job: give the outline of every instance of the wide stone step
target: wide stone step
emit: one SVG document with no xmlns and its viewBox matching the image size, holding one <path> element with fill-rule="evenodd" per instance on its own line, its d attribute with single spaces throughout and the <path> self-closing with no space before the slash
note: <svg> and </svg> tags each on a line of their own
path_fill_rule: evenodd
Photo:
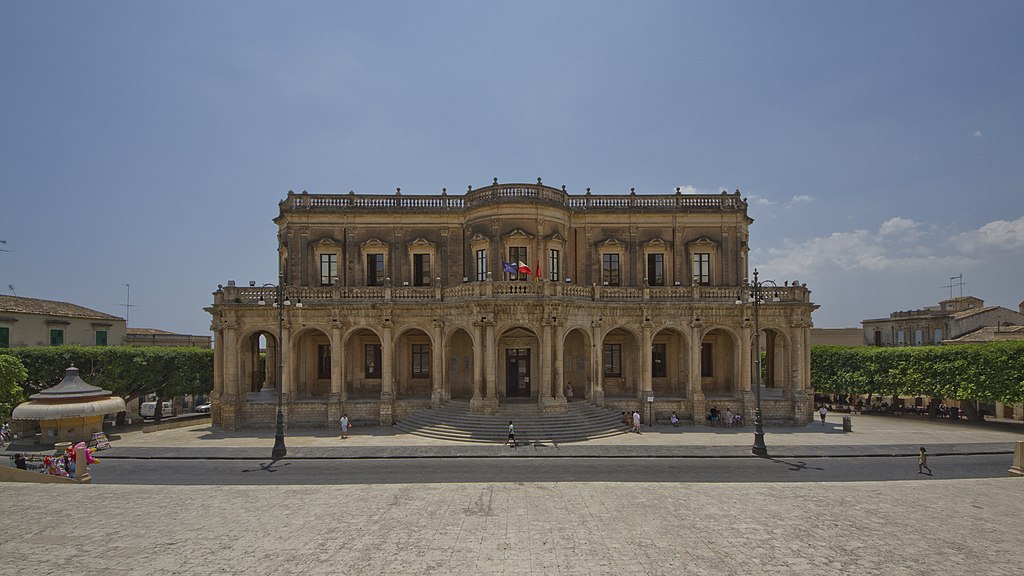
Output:
<svg viewBox="0 0 1024 576">
<path fill-rule="evenodd" d="M 568 404 L 566 413 L 543 413 L 536 404 L 513 404 L 500 406 L 496 415 L 484 415 L 470 413 L 468 401 L 453 401 L 441 407 L 419 411 L 408 416 L 395 424 L 395 428 L 403 432 L 423 437 L 466 442 L 504 442 L 507 438 L 507 422 L 512 419 L 516 429 L 516 434 L 518 442 L 548 442 L 557 443 L 576 442 L 628 433 L 628 428 L 619 421 L 619 414 L 582 402 Z"/>
</svg>

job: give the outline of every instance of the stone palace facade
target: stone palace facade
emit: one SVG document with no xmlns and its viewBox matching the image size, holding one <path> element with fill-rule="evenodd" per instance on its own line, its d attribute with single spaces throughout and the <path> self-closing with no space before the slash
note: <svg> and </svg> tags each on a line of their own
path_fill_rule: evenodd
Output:
<svg viewBox="0 0 1024 576">
<path fill-rule="evenodd" d="M 748 285 L 748 228 L 752 222 L 741 194 L 679 194 L 575 195 L 541 184 L 501 184 L 495 183 L 460 195 L 346 194 L 287 193 L 277 216 L 279 264 L 287 306 L 275 307 L 276 286 L 219 286 L 210 309 L 215 337 L 214 424 L 229 429 L 273 427 L 276 410 L 278 346 L 283 346 L 281 383 L 288 426 L 332 426 L 344 412 L 356 421 L 389 424 L 412 413 L 464 398 L 475 413 L 494 413 L 502 403 L 535 403 L 545 412 L 565 411 L 569 386 L 575 399 L 618 411 L 652 409 L 660 421 L 676 410 L 681 418 L 701 422 L 711 406 L 737 411 L 753 422 L 754 309 Z M 801 425 L 811 420 L 809 329 L 814 308 L 806 285 L 788 281 L 763 289 L 759 317 L 764 358 L 762 405 L 767 422 Z M 260 371 L 259 354 L 265 350 L 267 369 Z"/>
</svg>

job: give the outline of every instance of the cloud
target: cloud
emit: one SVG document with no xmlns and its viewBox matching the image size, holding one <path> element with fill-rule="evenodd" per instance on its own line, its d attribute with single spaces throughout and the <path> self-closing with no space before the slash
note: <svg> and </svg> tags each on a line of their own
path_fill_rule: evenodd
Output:
<svg viewBox="0 0 1024 576">
<path fill-rule="evenodd" d="M 990 222 L 975 230 L 962 233 L 953 238 L 952 242 L 962 253 L 970 255 L 988 252 L 995 250 L 1000 251 L 1024 251 L 1024 216 L 1013 221 L 999 220 Z"/>
<path fill-rule="evenodd" d="M 975 260 L 959 254 L 936 254 L 934 246 L 941 245 L 941 241 L 932 237 L 922 224 L 905 218 L 895 217 L 884 222 L 877 232 L 861 229 L 845 232 L 835 232 L 827 236 L 812 238 L 802 242 L 785 239 L 781 247 L 774 247 L 767 250 L 769 259 L 760 266 L 775 276 L 788 277 L 818 276 L 835 272 L 925 272 L 944 267 L 965 268 Z"/>
<path fill-rule="evenodd" d="M 700 193 L 696 187 L 692 185 L 682 185 L 677 187 L 681 193 L 686 194 L 696 194 Z"/>
<path fill-rule="evenodd" d="M 983 136 L 983 132 L 980 130 L 975 130 L 972 134 L 972 136 L 976 138 L 980 138 Z"/>
<path fill-rule="evenodd" d="M 816 199 L 812 196 L 804 194 L 805 195 L 795 195 L 786 203 L 785 207 L 790 208 L 796 205 L 801 204 L 807 204 L 812 202 Z"/>
<path fill-rule="evenodd" d="M 767 198 L 754 194 L 748 194 L 747 197 L 748 201 L 756 205 L 765 206 L 774 205 L 778 203 Z"/>
<path fill-rule="evenodd" d="M 913 220 L 900 217 L 893 217 L 882 224 L 879 230 L 879 236 L 886 237 L 899 236 L 913 231 L 921 225 Z"/>
</svg>

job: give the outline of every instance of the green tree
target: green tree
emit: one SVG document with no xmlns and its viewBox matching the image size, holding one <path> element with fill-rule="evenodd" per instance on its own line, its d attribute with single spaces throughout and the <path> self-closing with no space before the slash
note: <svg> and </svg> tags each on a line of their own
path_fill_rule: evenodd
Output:
<svg viewBox="0 0 1024 576">
<path fill-rule="evenodd" d="M 25 399 L 25 394 L 20 384 L 26 381 L 28 377 L 28 372 L 20 360 L 16 357 L 8 355 L 0 355 L 0 413 L 5 419 L 9 417 L 14 408 Z"/>
</svg>

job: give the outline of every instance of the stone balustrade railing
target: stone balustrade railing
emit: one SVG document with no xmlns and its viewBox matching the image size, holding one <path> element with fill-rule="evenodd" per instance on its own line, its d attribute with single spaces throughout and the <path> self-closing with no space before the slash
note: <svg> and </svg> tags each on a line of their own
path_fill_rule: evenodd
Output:
<svg viewBox="0 0 1024 576">
<path fill-rule="evenodd" d="M 495 184 L 480 189 L 470 190 L 464 195 L 404 195 L 397 193 L 393 195 L 377 194 L 314 194 L 289 192 L 287 198 L 280 203 L 281 210 L 337 210 L 342 209 L 373 210 L 412 209 L 441 210 L 460 210 L 478 205 L 503 201 L 538 200 L 576 210 L 589 210 L 639 208 L 668 209 L 680 208 L 691 209 L 736 209 L 745 208 L 746 204 L 739 193 L 703 194 L 621 194 L 613 195 L 597 194 L 571 195 L 564 191 L 542 185 L 524 184 Z"/>
<path fill-rule="evenodd" d="M 482 298 L 527 298 L 550 297 L 574 300 L 597 300 L 610 302 L 669 301 L 704 301 L 721 303 L 750 302 L 749 290 L 742 287 L 672 286 L 664 287 L 631 287 L 592 285 L 587 286 L 533 280 L 527 281 L 504 281 L 474 282 L 451 286 L 305 287 L 286 287 L 287 298 L 293 303 L 301 301 L 304 306 L 342 302 L 367 301 L 455 301 Z M 276 292 L 274 287 L 243 287 L 230 285 L 221 287 L 215 294 L 215 303 L 220 304 L 254 305 L 262 298 L 267 305 L 274 303 Z M 810 290 L 802 286 L 763 287 L 761 303 L 809 303 Z"/>
</svg>

